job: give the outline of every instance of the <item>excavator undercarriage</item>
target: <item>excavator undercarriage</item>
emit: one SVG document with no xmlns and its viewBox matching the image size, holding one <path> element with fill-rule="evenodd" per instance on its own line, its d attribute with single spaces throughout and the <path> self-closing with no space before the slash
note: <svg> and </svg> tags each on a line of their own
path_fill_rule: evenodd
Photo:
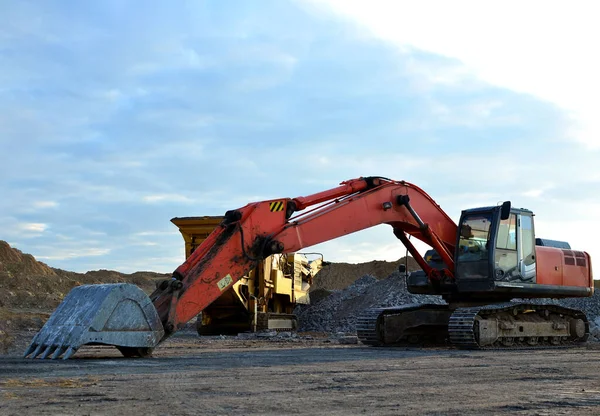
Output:
<svg viewBox="0 0 600 416">
<path fill-rule="evenodd" d="M 360 341 L 365 344 L 374 346 L 423 345 L 453 345 L 460 348 L 475 349 L 551 346 L 566 346 L 585 342 L 589 335 L 589 323 L 584 313 L 578 310 L 551 304 L 540 304 L 507 302 L 500 304 L 491 304 L 467 307 L 455 307 L 451 305 L 421 304 L 406 305 L 399 307 L 369 309 L 357 319 L 357 334 Z"/>
</svg>

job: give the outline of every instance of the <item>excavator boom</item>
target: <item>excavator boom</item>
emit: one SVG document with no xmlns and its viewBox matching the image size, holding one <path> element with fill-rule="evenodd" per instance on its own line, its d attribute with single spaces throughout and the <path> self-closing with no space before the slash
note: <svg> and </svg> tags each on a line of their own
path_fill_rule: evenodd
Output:
<svg viewBox="0 0 600 416">
<path fill-rule="evenodd" d="M 456 236 L 456 225 L 424 191 L 412 184 L 380 178 L 360 178 L 342 183 L 340 187 L 305 197 L 257 202 L 227 213 L 222 224 L 174 273 L 175 278 L 151 295 L 165 329 L 167 336 L 183 326 L 212 302 L 249 270 L 271 254 L 295 252 L 307 247 L 381 224 L 391 225 L 395 234 L 402 238 L 406 233 L 425 242 L 444 254 L 447 267 L 443 272 L 448 276 L 452 275 L 453 264 L 452 257 Z M 440 271 L 429 267 L 424 261 L 422 267 L 434 274 Z M 417 206 L 420 217 L 411 212 L 413 206 Z M 298 215 L 292 215 L 300 210 L 304 210 Z"/>
<path fill-rule="evenodd" d="M 266 257 L 272 254 L 295 252 L 307 247 L 381 224 L 390 224 L 395 235 L 402 240 L 426 272 L 434 279 L 442 277 L 452 278 L 453 263 L 457 226 L 428 194 L 413 184 L 379 177 L 362 177 L 342 182 L 338 187 L 308 196 L 255 202 L 238 209 L 227 212 L 221 225 L 175 270 L 171 279 L 160 283 L 150 297 L 158 318 L 148 311 L 149 302 L 139 299 L 139 289 L 125 285 L 105 285 L 102 292 L 93 285 L 86 286 L 86 298 L 75 295 L 67 297 L 48 322 L 33 340 L 25 355 L 57 358 L 67 351 L 70 357 L 82 344 L 102 344 L 115 345 L 127 356 L 143 355 L 181 328 Z M 406 235 L 414 237 L 428 244 L 440 254 L 446 266 L 443 270 L 430 267 L 418 254 Z M 100 323 L 98 316 L 106 317 Z M 65 316 L 63 311 L 68 311 L 69 317 Z"/>
</svg>

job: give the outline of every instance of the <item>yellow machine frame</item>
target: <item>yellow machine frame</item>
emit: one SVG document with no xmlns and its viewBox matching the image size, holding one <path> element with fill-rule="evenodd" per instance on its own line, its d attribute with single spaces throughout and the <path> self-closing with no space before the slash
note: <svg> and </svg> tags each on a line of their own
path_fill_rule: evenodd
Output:
<svg viewBox="0 0 600 416">
<path fill-rule="evenodd" d="M 203 311 L 197 322 L 197 328 L 200 335 L 234 333 L 269 329 L 276 330 L 295 330 L 298 322 L 292 312 L 297 304 L 309 304 L 309 289 L 316 274 L 321 270 L 323 263 L 322 256 L 309 261 L 306 255 L 297 253 L 271 255 L 236 283 L 219 298 Z M 186 259 L 224 219 L 220 216 L 205 216 L 201 217 L 181 217 L 170 219 L 176 225 L 184 238 Z"/>
</svg>

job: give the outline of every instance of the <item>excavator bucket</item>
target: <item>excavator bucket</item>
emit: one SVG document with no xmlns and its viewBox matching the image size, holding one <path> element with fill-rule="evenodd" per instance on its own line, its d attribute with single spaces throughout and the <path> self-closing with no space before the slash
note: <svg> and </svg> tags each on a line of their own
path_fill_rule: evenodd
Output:
<svg viewBox="0 0 600 416">
<path fill-rule="evenodd" d="M 127 356 L 126 352 L 135 349 L 150 349 L 156 346 L 164 335 L 164 330 L 156 310 L 148 296 L 138 287 L 132 284 L 113 284 L 84 285 L 72 289 L 34 338 L 23 356 L 57 359 L 64 354 L 63 359 L 69 359 L 82 345 L 89 344 L 115 345 Z"/>
</svg>

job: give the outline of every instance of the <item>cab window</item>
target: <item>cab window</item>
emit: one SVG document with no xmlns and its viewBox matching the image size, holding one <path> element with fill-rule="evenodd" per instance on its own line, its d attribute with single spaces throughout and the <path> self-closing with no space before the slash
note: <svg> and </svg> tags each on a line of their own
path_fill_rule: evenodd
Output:
<svg viewBox="0 0 600 416">
<path fill-rule="evenodd" d="M 490 233 L 490 226 L 492 221 L 491 214 L 485 214 L 481 215 L 474 215 L 464 218 L 461 224 L 460 230 L 459 251 L 459 261 L 477 261 L 483 259 L 487 259 L 488 246 L 488 241 Z"/>
<path fill-rule="evenodd" d="M 505 220 L 501 220 L 499 225 L 497 239 L 496 248 L 506 250 L 512 250 L 516 251 L 517 247 L 516 242 L 516 214 L 511 214 L 509 218 Z"/>
<path fill-rule="evenodd" d="M 495 276 L 496 280 L 500 280 L 511 279 L 519 274 L 517 267 L 518 263 L 517 252 L 517 240 L 516 238 L 517 218 L 516 214 L 511 214 L 507 220 L 501 220 L 499 224 L 496 239 L 495 262 L 496 275 Z"/>
<path fill-rule="evenodd" d="M 522 257 L 526 266 L 528 266 L 535 263 L 535 240 L 533 226 L 533 221 L 531 216 L 527 215 L 522 215 L 520 219 L 520 227 L 522 246 Z"/>
</svg>

